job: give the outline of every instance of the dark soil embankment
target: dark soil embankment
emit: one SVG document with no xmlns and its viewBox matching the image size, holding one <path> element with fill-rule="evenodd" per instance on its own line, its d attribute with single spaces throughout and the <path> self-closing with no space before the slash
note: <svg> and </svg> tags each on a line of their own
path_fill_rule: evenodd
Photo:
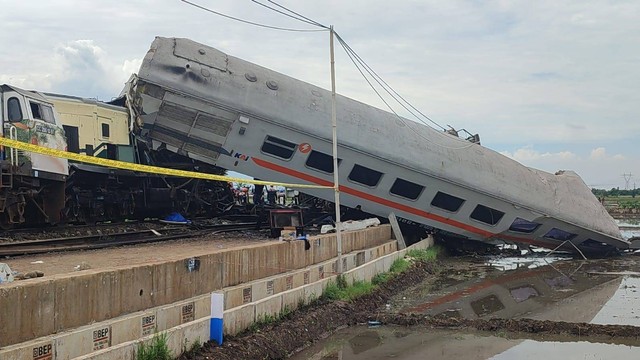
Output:
<svg viewBox="0 0 640 360">
<path fill-rule="evenodd" d="M 417 263 L 416 265 L 378 288 L 372 294 L 366 295 L 350 303 L 342 302 L 319 302 L 292 313 L 277 323 L 263 326 L 259 331 L 242 336 L 226 338 L 223 346 L 218 346 L 213 343 L 207 343 L 198 351 L 192 354 L 185 354 L 179 359 L 282 359 L 318 340 L 323 338 L 343 327 L 353 325 L 377 317 L 376 310 L 383 306 L 393 295 L 423 281 L 425 276 L 434 273 L 438 263 Z"/>
</svg>

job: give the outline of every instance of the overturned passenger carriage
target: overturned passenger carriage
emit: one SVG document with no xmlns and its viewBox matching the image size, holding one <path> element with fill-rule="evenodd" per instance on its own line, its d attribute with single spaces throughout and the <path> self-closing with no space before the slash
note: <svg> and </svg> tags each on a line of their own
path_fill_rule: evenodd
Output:
<svg viewBox="0 0 640 360">
<path fill-rule="evenodd" d="M 350 208 L 360 205 L 363 211 L 385 217 L 393 212 L 404 222 L 422 225 L 432 229 L 470 239 L 493 243 L 504 242 L 553 248 L 568 241 L 581 249 L 599 252 L 628 247 L 616 224 L 577 174 L 565 170 L 554 174 L 530 168 L 485 147 L 430 128 L 343 96 L 337 96 L 339 177 L 341 202 Z M 259 178 L 277 181 L 332 186 L 333 180 L 331 129 L 331 95 L 329 91 L 226 54 L 211 47 L 185 39 L 157 37 L 130 88 L 129 99 L 137 107 L 142 120 L 142 134 L 152 139 L 154 147 L 168 149 L 227 169 Z M 332 201 L 334 194 L 332 189 L 309 189 L 304 192 Z"/>
</svg>

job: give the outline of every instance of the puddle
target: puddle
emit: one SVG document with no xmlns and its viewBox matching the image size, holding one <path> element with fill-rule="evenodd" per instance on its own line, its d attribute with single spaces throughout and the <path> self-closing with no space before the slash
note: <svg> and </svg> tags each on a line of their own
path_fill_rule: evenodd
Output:
<svg viewBox="0 0 640 360">
<path fill-rule="evenodd" d="M 528 359 L 537 360 L 541 358 L 548 360 L 585 359 L 636 359 L 640 350 L 640 347 L 615 344 L 597 343 L 593 343 L 584 341 L 572 342 L 545 342 L 530 340 L 526 340 L 521 343 L 501 353 L 489 358 L 494 360 Z"/>
<path fill-rule="evenodd" d="M 342 330 L 322 343 L 308 349 L 291 358 L 295 360 L 309 359 L 324 360 L 334 359 L 347 360 L 372 360 L 393 358 L 407 360 L 428 359 L 432 360 L 443 359 L 539 359 L 543 356 L 546 360 L 587 359 L 635 359 L 640 349 L 636 343 L 626 344 L 614 344 L 603 342 L 571 341 L 561 337 L 552 341 L 541 341 L 541 339 L 511 339 L 505 336 L 480 332 L 457 332 L 438 330 L 429 330 L 417 328 L 410 330 L 392 326 L 373 329 L 358 327 Z"/>
<path fill-rule="evenodd" d="M 570 260 L 559 257 L 555 261 L 539 259 L 501 259 L 501 264 L 523 264 L 506 271 L 499 270 L 494 260 L 461 266 L 449 271 L 429 287 L 417 287 L 397 296 L 389 311 L 408 312 L 451 318 L 485 319 L 496 318 L 526 318 L 577 323 L 582 322 L 609 325 L 640 325 L 640 257 L 624 256 L 618 258 L 586 261 Z M 563 336 L 497 332 L 491 333 L 427 329 L 418 327 L 404 328 L 389 326 L 370 328 L 361 326 L 343 330 L 292 359 L 363 359 L 370 360 L 394 358 L 401 359 L 562 359 L 635 359 L 640 351 L 640 339 L 627 338 Z M 521 335 L 520 339 L 508 338 Z"/>
</svg>

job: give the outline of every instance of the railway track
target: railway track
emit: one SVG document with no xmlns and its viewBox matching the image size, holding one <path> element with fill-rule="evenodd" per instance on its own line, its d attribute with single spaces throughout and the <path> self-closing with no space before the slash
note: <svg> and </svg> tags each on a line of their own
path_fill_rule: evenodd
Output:
<svg viewBox="0 0 640 360">
<path fill-rule="evenodd" d="M 0 257 L 9 257 L 63 251 L 89 250 L 126 245 L 140 244 L 164 241 L 232 231 L 249 230 L 255 228 L 255 222 L 221 224 L 194 227 L 183 226 L 169 227 L 159 230 L 151 229 L 108 234 L 93 234 L 89 235 L 37 240 L 0 243 Z"/>
</svg>

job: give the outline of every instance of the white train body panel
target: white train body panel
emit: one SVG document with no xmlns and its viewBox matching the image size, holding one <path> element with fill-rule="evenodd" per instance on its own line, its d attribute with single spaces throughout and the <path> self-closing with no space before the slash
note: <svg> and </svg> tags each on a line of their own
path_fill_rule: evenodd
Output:
<svg viewBox="0 0 640 360">
<path fill-rule="evenodd" d="M 579 177 L 571 171 L 552 174 L 527 167 L 494 151 L 342 96 L 337 96 L 339 177 L 342 203 L 350 208 L 360 204 L 364 211 L 386 217 L 391 212 L 404 219 L 481 241 L 501 241 L 554 247 L 567 240 L 586 249 L 604 243 L 619 248 L 628 248 L 615 222 Z M 334 179 L 326 160 L 331 153 L 331 97 L 328 91 L 223 53 L 210 47 L 185 39 L 156 38 L 140 69 L 134 94 L 143 112 L 144 129 L 156 144 L 224 168 L 263 179 L 285 182 L 331 185 Z M 304 190 L 310 194 L 333 201 L 333 189 Z"/>
</svg>

